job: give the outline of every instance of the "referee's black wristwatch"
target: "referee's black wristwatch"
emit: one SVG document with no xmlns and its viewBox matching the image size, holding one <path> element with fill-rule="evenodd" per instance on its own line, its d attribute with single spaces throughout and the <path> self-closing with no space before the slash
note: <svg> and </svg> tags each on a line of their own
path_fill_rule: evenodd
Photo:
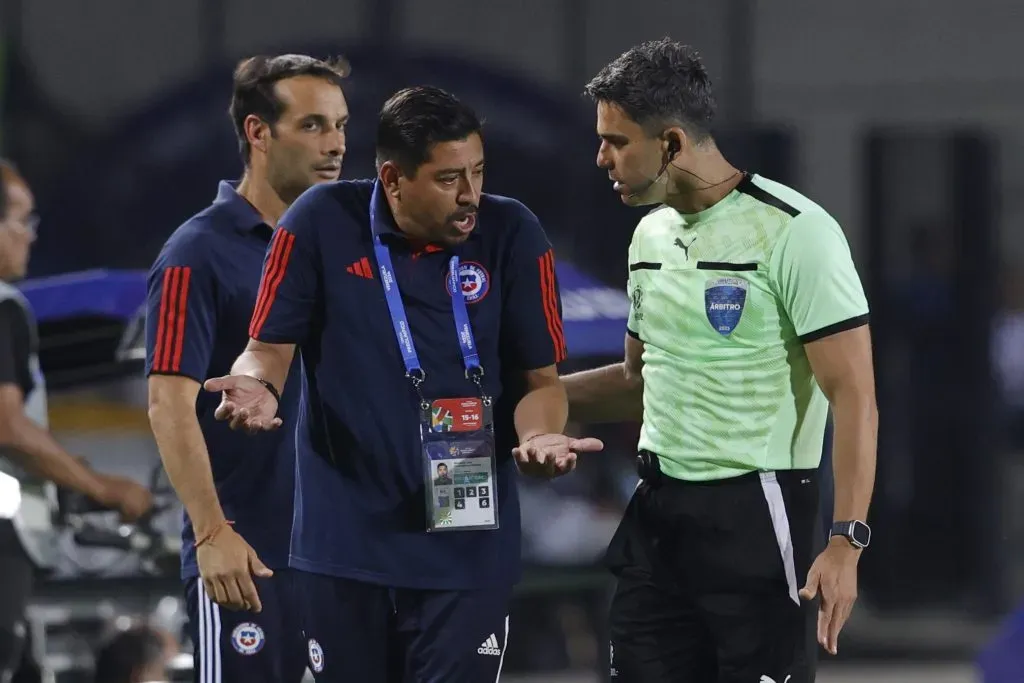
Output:
<svg viewBox="0 0 1024 683">
<path fill-rule="evenodd" d="M 833 523 L 830 533 L 830 539 L 835 536 L 843 536 L 856 548 L 863 549 L 869 547 L 871 536 L 871 528 L 865 523 L 858 520 L 851 521 L 842 521 Z"/>
</svg>

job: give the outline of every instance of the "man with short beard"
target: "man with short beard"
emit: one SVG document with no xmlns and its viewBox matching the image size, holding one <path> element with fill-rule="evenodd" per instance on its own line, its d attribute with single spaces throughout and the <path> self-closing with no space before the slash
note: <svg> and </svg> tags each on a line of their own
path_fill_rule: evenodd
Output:
<svg viewBox="0 0 1024 683">
<path fill-rule="evenodd" d="M 182 565 L 191 634 L 195 647 L 195 680 L 200 683 L 297 683 L 305 673 L 304 650 L 288 594 L 287 564 L 291 529 L 294 473 L 294 422 L 281 432 L 250 437 L 234 433 L 215 420 L 216 397 L 199 391 L 203 380 L 225 374 L 248 340 L 247 327 L 256 303 L 264 252 L 280 215 L 308 187 L 338 179 L 345 150 L 345 128 L 350 113 L 341 87 L 348 65 L 300 55 L 248 58 L 237 67 L 230 110 L 246 171 L 239 183 L 221 182 L 214 204 L 182 224 L 169 238 L 150 272 L 146 343 L 150 421 L 166 471 L 185 508 Z M 283 416 L 298 409 L 298 379 L 280 399 Z"/>
</svg>

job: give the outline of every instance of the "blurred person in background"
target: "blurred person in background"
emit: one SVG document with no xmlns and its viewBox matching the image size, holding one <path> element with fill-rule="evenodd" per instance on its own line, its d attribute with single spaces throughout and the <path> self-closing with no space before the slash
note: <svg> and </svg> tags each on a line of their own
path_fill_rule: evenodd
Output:
<svg viewBox="0 0 1024 683">
<path fill-rule="evenodd" d="M 642 419 L 638 463 L 642 480 L 609 547 L 606 560 L 618 579 L 610 616 L 613 673 L 621 683 L 670 680 L 808 683 L 816 677 L 815 616 L 818 640 L 831 654 L 857 595 L 857 560 L 871 538 L 866 519 L 874 482 L 877 418 L 866 299 L 841 227 L 825 210 L 789 187 L 733 167 L 720 153 L 710 132 L 716 106 L 707 72 L 693 48 L 665 39 L 634 47 L 604 68 L 585 88 L 597 107 L 598 162 L 627 206 L 658 205 L 639 222 L 628 253 L 628 286 L 632 302 L 625 339 L 625 362 L 564 377 L 572 418 L 584 421 Z M 817 476 L 829 404 L 835 414 L 835 502 L 831 539 L 822 553 Z"/>
<path fill-rule="evenodd" d="M 290 563 L 313 673 L 320 682 L 478 683 L 499 678 L 509 630 L 508 611 L 513 587 L 521 574 L 521 537 L 513 450 L 518 443 L 524 472 L 548 477 L 571 470 L 578 450 L 599 450 L 600 441 L 565 437 L 567 405 L 555 364 L 566 357 L 553 249 L 537 217 L 515 199 L 482 193 L 485 164 L 481 122 L 472 109 L 444 90 L 416 86 L 396 93 L 383 105 L 376 130 L 377 178 L 321 185 L 304 194 L 282 218 L 269 252 L 248 346 L 225 377 L 207 381 L 206 390 L 225 392 L 218 416 L 243 429 L 272 429 L 296 417 L 281 415 L 276 388 L 301 380 L 303 409 L 298 417 L 296 509 Z M 447 461 L 453 485 L 433 483 L 438 461 Z M 297 347 L 302 363 L 302 380 L 287 378 Z"/>
<path fill-rule="evenodd" d="M 96 654 L 93 683 L 169 683 L 168 664 L 177 653 L 177 646 L 171 634 L 146 626 L 137 626 L 118 633 L 100 648 Z"/>
<path fill-rule="evenodd" d="M 150 421 L 168 477 L 185 508 L 181 565 L 194 650 L 195 680 L 204 683 L 298 682 L 305 672 L 305 652 L 288 593 L 287 567 L 292 517 L 294 478 L 294 428 L 299 394 L 298 363 L 293 363 L 279 409 L 287 427 L 277 432 L 250 436 L 234 432 L 214 418 L 218 397 L 198 390 L 205 379 L 226 374 L 248 340 L 248 325 L 256 307 L 263 260 L 273 229 L 286 208 L 311 186 L 340 178 L 349 112 L 342 88 L 348 64 L 292 54 L 243 60 L 236 69 L 230 110 L 245 170 L 240 182 L 221 182 L 214 203 L 184 223 L 168 239 L 150 271 L 146 339 Z"/>
<path fill-rule="evenodd" d="M 31 596 L 36 570 L 52 568 L 57 552 L 56 538 L 51 519 L 55 508 L 55 485 L 82 493 L 105 508 L 117 510 L 130 522 L 149 511 L 152 502 L 149 490 L 132 480 L 93 472 L 82 460 L 67 453 L 49 433 L 45 383 L 39 366 L 37 328 L 25 297 L 10 283 L 24 278 L 37 222 L 32 191 L 10 163 L 0 160 L 0 682 L 6 683 L 25 659 L 25 607 Z"/>
</svg>

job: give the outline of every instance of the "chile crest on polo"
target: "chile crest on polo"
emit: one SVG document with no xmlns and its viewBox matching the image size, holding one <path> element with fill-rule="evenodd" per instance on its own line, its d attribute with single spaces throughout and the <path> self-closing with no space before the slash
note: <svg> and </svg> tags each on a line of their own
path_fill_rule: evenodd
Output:
<svg viewBox="0 0 1024 683">
<path fill-rule="evenodd" d="M 748 282 L 742 278 L 728 277 L 709 279 L 705 285 L 705 308 L 707 319 L 716 332 L 724 336 L 730 335 L 740 322 L 747 298 Z"/>
<path fill-rule="evenodd" d="M 458 284 L 467 303 L 475 303 L 483 299 L 489 291 L 489 274 L 482 264 L 471 261 L 459 263 L 458 276 Z M 450 279 L 446 277 L 446 285 L 449 295 L 455 295 Z"/>
</svg>

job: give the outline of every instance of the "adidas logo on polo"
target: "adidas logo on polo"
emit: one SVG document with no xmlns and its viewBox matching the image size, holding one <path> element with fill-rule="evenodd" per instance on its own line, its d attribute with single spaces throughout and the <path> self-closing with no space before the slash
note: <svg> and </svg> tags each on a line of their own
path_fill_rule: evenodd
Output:
<svg viewBox="0 0 1024 683">
<path fill-rule="evenodd" d="M 501 656 L 501 651 L 495 634 L 491 634 L 487 640 L 483 642 L 477 650 L 479 654 L 484 655 Z"/>
<path fill-rule="evenodd" d="M 356 275 L 363 278 L 374 279 L 373 270 L 367 257 L 364 257 L 345 268 L 347 273 Z"/>
</svg>

